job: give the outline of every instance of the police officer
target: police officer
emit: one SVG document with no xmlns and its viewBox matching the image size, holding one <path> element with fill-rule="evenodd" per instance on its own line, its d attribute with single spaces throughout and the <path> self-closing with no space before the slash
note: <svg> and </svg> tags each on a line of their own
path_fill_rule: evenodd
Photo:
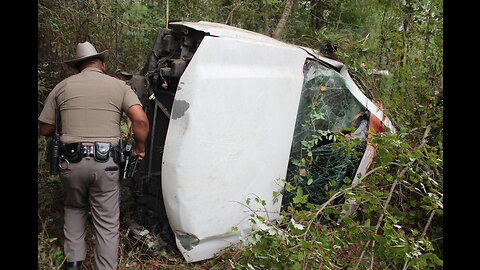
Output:
<svg viewBox="0 0 480 270">
<path fill-rule="evenodd" d="M 43 109 L 39 117 L 39 131 L 42 136 L 53 136 L 55 129 L 55 109 L 59 109 L 61 122 L 62 159 L 60 163 L 60 176 L 65 188 L 64 223 L 64 251 L 66 258 L 66 269 L 80 269 L 82 262 L 86 257 L 86 244 L 85 240 L 87 215 L 90 210 L 95 231 L 95 244 L 94 265 L 96 270 L 117 269 L 119 238 L 119 198 L 120 194 L 119 173 L 119 165 L 114 157 L 120 136 L 120 121 L 124 111 L 131 121 L 135 140 L 133 154 L 143 159 L 145 152 L 145 143 L 149 130 L 147 117 L 135 92 L 123 81 L 105 74 L 105 61 L 108 51 L 98 53 L 90 42 L 76 44 L 76 58 L 65 62 L 79 72 L 65 79 L 55 86 L 45 101 Z"/>
</svg>

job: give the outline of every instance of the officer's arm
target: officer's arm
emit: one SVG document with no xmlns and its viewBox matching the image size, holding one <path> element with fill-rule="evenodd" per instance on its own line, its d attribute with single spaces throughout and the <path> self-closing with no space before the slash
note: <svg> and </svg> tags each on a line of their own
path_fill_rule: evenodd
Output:
<svg viewBox="0 0 480 270">
<path fill-rule="evenodd" d="M 134 105 L 128 108 L 127 115 L 132 123 L 132 127 L 135 139 L 135 145 L 134 154 L 135 154 L 141 157 L 138 159 L 143 159 L 145 152 L 145 143 L 147 139 L 149 130 L 149 124 L 148 119 L 143 109 L 140 105 Z"/>
<path fill-rule="evenodd" d="M 44 136 L 53 136 L 53 135 L 55 131 L 55 126 L 50 124 L 45 123 L 41 121 L 39 121 L 39 133 Z"/>
</svg>

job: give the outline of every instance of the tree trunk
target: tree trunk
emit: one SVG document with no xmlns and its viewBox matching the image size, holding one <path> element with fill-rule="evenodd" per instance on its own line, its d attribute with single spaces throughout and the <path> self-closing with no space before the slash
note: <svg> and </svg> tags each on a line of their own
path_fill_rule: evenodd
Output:
<svg viewBox="0 0 480 270">
<path fill-rule="evenodd" d="M 280 36 L 285 27 L 287 21 L 291 13 L 292 9 L 292 8 L 297 0 L 287 0 L 285 7 L 280 20 L 278 23 L 276 28 L 272 36 L 273 38 L 278 39 L 279 39 Z"/>
<path fill-rule="evenodd" d="M 323 15 L 324 9 L 324 5 L 320 4 L 318 0 L 311 0 L 311 12 L 310 10 L 311 17 L 311 24 L 314 29 L 320 29 L 320 28 L 323 24 L 324 20 Z"/>
<path fill-rule="evenodd" d="M 410 29 L 409 30 L 410 23 L 412 19 L 413 9 L 411 5 L 410 6 L 410 1 L 404 0 L 402 10 L 402 43 L 402 50 L 400 55 L 399 60 L 400 67 L 403 67 L 406 63 L 407 65 L 407 55 L 409 47 L 408 33 Z"/>
<path fill-rule="evenodd" d="M 263 32 L 268 35 L 270 32 L 269 22 L 269 18 L 268 14 L 265 14 L 262 16 L 264 21 L 263 28 Z"/>
</svg>

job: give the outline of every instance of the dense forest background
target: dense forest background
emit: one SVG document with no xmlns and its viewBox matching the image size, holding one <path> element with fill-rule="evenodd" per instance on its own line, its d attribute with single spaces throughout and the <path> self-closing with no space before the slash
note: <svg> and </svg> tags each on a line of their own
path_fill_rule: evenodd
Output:
<svg viewBox="0 0 480 270">
<path fill-rule="evenodd" d="M 260 240 L 241 249 L 228 251 L 213 260 L 186 265 L 177 253 L 165 251 L 154 258 L 128 245 L 122 235 L 119 269 L 157 269 L 161 268 L 192 269 L 443 269 L 443 0 L 158 0 L 39 0 L 38 5 L 38 111 L 42 109 L 42 102 L 55 85 L 73 72 L 64 65 L 62 61 L 73 58 L 76 44 L 88 40 L 100 51 L 106 49 L 110 51 L 106 73 L 114 74 L 117 68 L 137 75 L 145 64 L 158 29 L 166 27 L 168 21 L 177 20 L 219 22 L 257 32 L 291 43 L 316 49 L 326 56 L 347 64 L 351 73 L 363 79 L 367 91 L 383 105 L 383 109 L 399 130 L 396 134 L 375 134 L 372 142 L 379 147 L 370 173 L 362 178 L 361 184 L 332 192 L 331 197 L 342 195 L 362 202 L 356 214 L 338 223 L 332 220 L 327 224 L 318 222 L 318 216 L 328 217 L 341 210 L 341 205 L 333 205 L 331 200 L 322 205 L 307 205 L 297 191 L 297 204 L 306 206 L 282 214 L 286 217 L 283 224 L 265 224 L 270 230 L 256 232 Z M 64 259 L 62 249 L 62 191 L 59 179 L 48 174 L 48 165 L 44 160 L 46 139 L 39 136 L 38 181 L 38 257 L 39 269 L 58 269 Z"/>
</svg>

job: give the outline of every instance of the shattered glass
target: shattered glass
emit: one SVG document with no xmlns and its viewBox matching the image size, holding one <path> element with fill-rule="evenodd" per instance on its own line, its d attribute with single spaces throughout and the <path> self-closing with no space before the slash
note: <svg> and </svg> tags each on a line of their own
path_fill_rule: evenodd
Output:
<svg viewBox="0 0 480 270">
<path fill-rule="evenodd" d="M 308 194 L 308 202 L 318 204 L 325 202 L 329 197 L 328 191 L 337 190 L 343 184 L 345 178 L 353 179 L 354 175 L 363 155 L 366 144 L 360 140 L 348 151 L 346 145 L 337 143 L 340 136 L 348 136 L 361 139 L 365 137 L 368 126 L 368 114 L 366 110 L 348 90 L 345 79 L 340 73 L 313 60 L 307 60 L 304 66 L 304 82 L 298 110 L 286 180 L 294 186 L 298 185 L 303 190 L 303 194 Z M 288 206 L 295 196 L 295 191 L 284 193 L 282 203 L 284 207 Z"/>
</svg>

